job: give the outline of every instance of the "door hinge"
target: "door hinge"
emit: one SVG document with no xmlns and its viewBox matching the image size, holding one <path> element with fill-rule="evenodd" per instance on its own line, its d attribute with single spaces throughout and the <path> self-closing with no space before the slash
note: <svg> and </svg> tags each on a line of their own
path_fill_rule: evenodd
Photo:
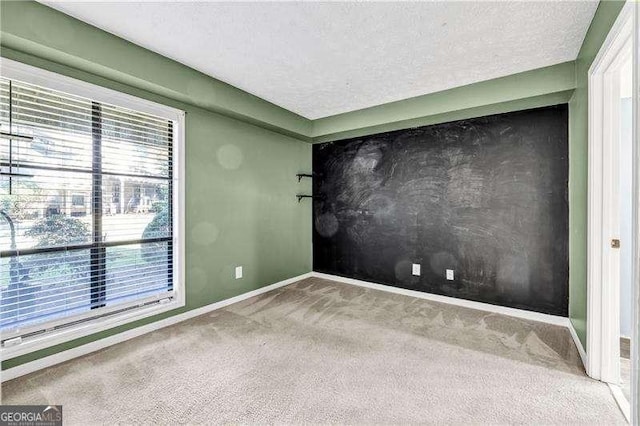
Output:
<svg viewBox="0 0 640 426">
<path fill-rule="evenodd" d="M 611 242 L 611 247 L 614 248 L 620 248 L 620 240 L 618 239 L 612 239 Z"/>
</svg>

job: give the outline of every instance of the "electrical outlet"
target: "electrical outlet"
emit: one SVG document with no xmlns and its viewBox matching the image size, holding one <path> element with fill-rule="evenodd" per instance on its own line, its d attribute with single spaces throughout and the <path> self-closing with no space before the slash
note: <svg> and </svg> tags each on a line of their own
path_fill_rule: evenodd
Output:
<svg viewBox="0 0 640 426">
<path fill-rule="evenodd" d="M 420 276 L 421 274 L 421 265 L 419 264 L 412 264 L 412 274 L 415 276 Z"/>
<path fill-rule="evenodd" d="M 454 280 L 454 270 L 450 269 L 447 269 L 446 272 L 446 279 L 449 280 Z"/>
<path fill-rule="evenodd" d="M 241 266 L 239 266 L 235 268 L 235 279 L 241 279 L 243 276 L 243 267 Z"/>
</svg>

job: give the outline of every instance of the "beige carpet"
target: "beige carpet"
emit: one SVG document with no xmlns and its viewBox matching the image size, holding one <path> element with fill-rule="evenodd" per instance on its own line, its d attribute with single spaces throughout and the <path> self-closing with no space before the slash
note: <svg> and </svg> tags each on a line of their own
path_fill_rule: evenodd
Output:
<svg viewBox="0 0 640 426">
<path fill-rule="evenodd" d="M 586 378 L 567 329 L 318 279 L 308 279 L 286 287 L 51 368 L 9 382 L 3 385 L 3 404 L 64 404 L 65 424 L 286 423 L 416 423 L 623 424 L 624 420 L 606 385 Z"/>
</svg>

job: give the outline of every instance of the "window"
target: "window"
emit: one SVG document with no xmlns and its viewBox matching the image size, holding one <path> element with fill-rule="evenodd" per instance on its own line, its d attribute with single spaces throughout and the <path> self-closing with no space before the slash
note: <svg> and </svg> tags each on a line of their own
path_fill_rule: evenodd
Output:
<svg viewBox="0 0 640 426">
<path fill-rule="evenodd" d="M 134 319 L 137 310 L 146 316 L 183 305 L 181 274 L 181 209 L 178 173 L 182 172 L 178 160 L 183 114 L 176 110 L 3 59 L 0 86 L 0 325 L 4 350 L 36 339 L 48 346 L 46 336 L 88 322 L 110 325 L 124 315 Z"/>
</svg>

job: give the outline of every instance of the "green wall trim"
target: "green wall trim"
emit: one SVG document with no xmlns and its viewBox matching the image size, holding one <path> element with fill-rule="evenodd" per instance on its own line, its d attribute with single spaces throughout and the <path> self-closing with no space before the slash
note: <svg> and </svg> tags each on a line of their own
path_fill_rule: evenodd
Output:
<svg viewBox="0 0 640 426">
<path fill-rule="evenodd" d="M 484 106 L 573 90 L 576 86 L 574 61 L 573 61 L 472 84 L 408 99 L 316 120 L 313 121 L 313 135 L 314 141 L 326 135 L 335 135 L 359 129 L 378 128 L 383 125 L 459 111 Z"/>
<path fill-rule="evenodd" d="M 585 348 L 587 343 L 586 325 L 587 313 L 587 224 L 588 140 L 588 70 L 624 5 L 625 1 L 600 1 L 575 63 L 576 71 L 576 88 L 570 101 L 569 124 L 569 231 L 569 316 L 579 338 Z"/>
<path fill-rule="evenodd" d="M 436 124 L 515 111 L 523 110 L 568 103 L 573 94 L 573 90 L 569 90 L 560 92 L 511 101 L 481 106 L 407 120 L 349 131 L 317 137 L 313 139 L 313 143 L 320 143 L 332 141 L 359 137 L 367 135 Z"/>
<path fill-rule="evenodd" d="M 194 105 L 229 117 L 242 120 L 293 136 L 308 139 L 311 133 L 312 124 L 310 120 L 172 60 L 164 57 L 53 9 L 33 1 L 15 2 L 2 1 L 0 5 L 0 46 L 34 55 L 38 57 L 70 66 L 102 77 L 169 98 Z"/>
</svg>

